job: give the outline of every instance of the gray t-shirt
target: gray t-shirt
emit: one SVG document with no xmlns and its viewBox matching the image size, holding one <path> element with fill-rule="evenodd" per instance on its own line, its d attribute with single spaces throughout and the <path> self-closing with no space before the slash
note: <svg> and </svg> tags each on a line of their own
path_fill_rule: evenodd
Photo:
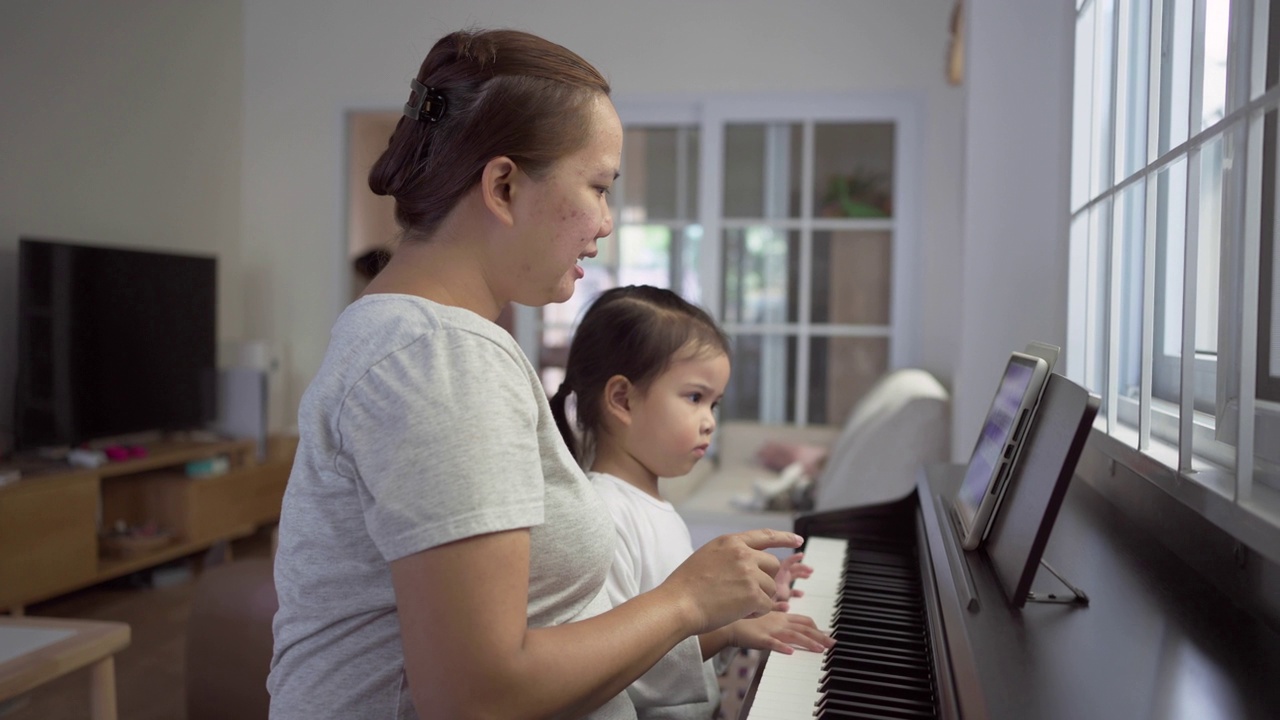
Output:
<svg viewBox="0 0 1280 720">
<path fill-rule="evenodd" d="M 582 620 L 610 609 L 604 583 L 612 558 L 614 531 L 610 515 L 562 442 L 538 376 L 508 332 L 473 313 L 405 295 L 370 295 L 350 305 L 336 322 L 323 364 L 304 395 L 299 412 L 300 443 L 283 503 L 275 578 L 280 607 L 274 619 L 275 650 L 268 681 L 272 719 L 366 718 L 404 720 L 417 718 L 408 689 L 389 562 L 429 548 L 482 534 L 530 527 L 529 626 L 540 627 Z M 625 692 L 589 717 L 603 719 L 636 717 Z"/>
</svg>

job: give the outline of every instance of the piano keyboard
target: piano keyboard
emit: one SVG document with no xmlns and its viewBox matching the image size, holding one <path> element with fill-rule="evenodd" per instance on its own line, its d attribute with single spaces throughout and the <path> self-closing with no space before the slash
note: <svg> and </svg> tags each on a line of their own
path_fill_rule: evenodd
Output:
<svg viewBox="0 0 1280 720">
<path fill-rule="evenodd" d="M 836 639 L 836 644 L 823 654 L 799 650 L 791 655 L 768 654 L 746 720 L 785 720 L 819 718 L 936 718 L 938 714 L 924 601 L 913 546 L 874 538 L 836 539 L 811 536 L 806 542 L 804 562 L 815 569 L 811 577 L 796 580 L 794 587 L 805 591 L 802 597 L 790 599 L 791 612 L 811 616 L 819 627 Z"/>
</svg>

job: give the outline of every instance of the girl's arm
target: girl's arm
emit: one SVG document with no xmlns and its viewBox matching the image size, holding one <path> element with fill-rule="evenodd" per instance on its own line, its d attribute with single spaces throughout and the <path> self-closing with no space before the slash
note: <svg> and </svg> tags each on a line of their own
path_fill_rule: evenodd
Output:
<svg viewBox="0 0 1280 720">
<path fill-rule="evenodd" d="M 526 622 L 530 542 L 527 529 L 472 537 L 392 561 L 391 568 L 410 690 L 419 714 L 452 717 L 546 717 L 562 714 L 581 716 L 610 700 L 684 638 L 743 617 L 767 613 L 772 606 L 777 559 L 762 550 L 769 547 L 797 547 L 800 537 L 768 529 L 719 537 L 698 550 L 661 585 L 598 617 L 550 628 L 529 629 Z"/>
</svg>

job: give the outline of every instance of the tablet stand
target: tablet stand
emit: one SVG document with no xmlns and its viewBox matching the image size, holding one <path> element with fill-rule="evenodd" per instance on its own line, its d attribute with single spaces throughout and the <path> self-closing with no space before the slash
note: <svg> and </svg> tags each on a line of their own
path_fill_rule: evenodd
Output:
<svg viewBox="0 0 1280 720">
<path fill-rule="evenodd" d="M 1047 570 L 1065 586 L 1071 591 L 1072 595 L 1068 596 L 1052 593 L 1045 593 L 1032 590 L 1027 592 L 1026 601 L 1030 602 L 1089 605 L 1089 598 L 1083 591 L 1068 581 L 1048 564 L 1042 557 L 1038 563 Z"/>
<path fill-rule="evenodd" d="M 1038 602 L 1087 602 L 1087 596 L 1042 562 L 1042 555 L 1099 406 L 1099 400 L 1079 385 L 1056 373 L 1051 373 L 1009 481 L 1009 486 L 982 547 L 1011 606 L 1022 607 L 1029 599 Z M 1073 593 L 1060 600 L 1057 593 L 1031 592 L 1031 584 L 1042 564 Z"/>
</svg>

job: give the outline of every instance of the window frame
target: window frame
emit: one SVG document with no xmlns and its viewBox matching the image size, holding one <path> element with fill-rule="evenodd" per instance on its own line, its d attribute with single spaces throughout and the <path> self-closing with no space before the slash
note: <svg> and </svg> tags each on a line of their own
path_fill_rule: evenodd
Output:
<svg viewBox="0 0 1280 720">
<path fill-rule="evenodd" d="M 620 97 L 613 101 L 625 128 L 696 126 L 698 131 L 697 216 L 692 221 L 702 228 L 696 267 L 703 305 L 731 337 L 760 336 L 794 338 L 796 345 L 794 388 L 783 415 L 790 413 L 793 425 L 809 425 L 808 392 L 811 347 L 816 338 L 885 338 L 889 345 L 887 362 L 889 369 L 911 365 L 917 356 L 916 342 L 919 259 L 917 249 L 923 163 L 922 99 L 914 93 L 868 93 L 850 94 L 764 93 L 740 96 L 710 94 L 660 98 Z M 798 217 L 784 219 L 724 218 L 725 128 L 731 124 L 802 124 L 801 198 L 813 198 L 814 126 L 820 123 L 892 123 L 895 137 L 892 195 L 894 207 L 892 218 L 840 219 L 815 218 L 811 208 L 805 208 Z M 891 234 L 889 318 L 887 325 L 859 325 L 813 322 L 808 310 L 812 291 L 814 233 L 826 230 L 860 230 L 887 231 Z M 725 323 L 723 309 L 723 233 L 727 229 L 763 226 L 785 232 L 799 231 L 800 242 L 797 299 L 802 306 L 796 322 L 772 324 Z M 540 357 L 543 315 L 535 308 L 517 308 L 517 339 L 530 358 Z"/>
<path fill-rule="evenodd" d="M 1255 548 L 1267 548 L 1270 559 L 1280 560 L 1280 489 L 1255 480 L 1256 460 L 1270 449 L 1255 447 L 1258 431 L 1280 439 L 1280 405 L 1258 397 L 1261 358 L 1259 321 L 1261 307 L 1259 258 L 1262 207 L 1280 205 L 1276 197 L 1262 198 L 1262 129 L 1268 113 L 1280 113 L 1280 84 L 1266 87 L 1257 80 L 1257 70 L 1266 64 L 1268 12 L 1276 0 L 1231 0 L 1225 112 L 1222 118 L 1201 128 L 1206 0 L 1190 0 L 1193 19 L 1187 138 L 1161 152 L 1161 120 L 1163 12 L 1177 0 L 1142 0 L 1150 13 L 1140 48 L 1149 52 L 1146 161 L 1128 175 L 1117 174 L 1081 197 L 1078 190 L 1097 176 L 1096 161 L 1118 168 L 1113 142 L 1095 159 L 1097 132 L 1105 132 L 1111 142 L 1117 137 L 1117 122 L 1142 122 L 1118 109 L 1117 77 L 1130 69 L 1113 63 L 1102 87 L 1095 69 L 1096 47 L 1081 47 L 1102 39 L 1112 43 L 1111 57 L 1130 58 L 1122 44 L 1130 40 L 1126 12 L 1138 0 L 1087 0 L 1077 5 L 1076 87 L 1071 216 L 1067 374 L 1102 396 L 1105 411 L 1096 419 L 1094 435 L 1105 454 L 1126 465 Z M 1146 183 L 1142 278 L 1127 278 L 1142 283 L 1141 390 L 1136 399 L 1117 394 L 1119 318 L 1125 278 L 1110 277 L 1121 256 L 1114 217 L 1108 212 L 1105 223 L 1094 223 L 1092 212 L 1107 211 L 1136 183 Z M 1163 354 L 1163 330 L 1156 314 L 1156 181 L 1160 173 L 1185 159 L 1187 169 L 1181 299 L 1181 349 L 1177 358 Z M 1220 140 L 1224 163 L 1219 251 L 1216 354 L 1196 353 L 1195 338 L 1201 162 L 1201 149 Z M 1176 404 L 1160 400 L 1166 391 L 1153 390 L 1155 368 L 1162 363 L 1177 371 L 1178 386 L 1196 388 L 1192 393 L 1173 394 Z M 1107 283 L 1101 308 L 1088 309 L 1090 283 Z M 1108 258 L 1102 278 L 1090 281 L 1097 252 Z M 1107 7 L 1113 12 L 1110 32 L 1099 32 Z M 1093 108 L 1110 107 L 1111 116 L 1098 123 Z M 1082 108 L 1093 127 L 1079 129 Z M 1082 87 L 1080 72 L 1088 72 L 1092 81 Z"/>
</svg>

